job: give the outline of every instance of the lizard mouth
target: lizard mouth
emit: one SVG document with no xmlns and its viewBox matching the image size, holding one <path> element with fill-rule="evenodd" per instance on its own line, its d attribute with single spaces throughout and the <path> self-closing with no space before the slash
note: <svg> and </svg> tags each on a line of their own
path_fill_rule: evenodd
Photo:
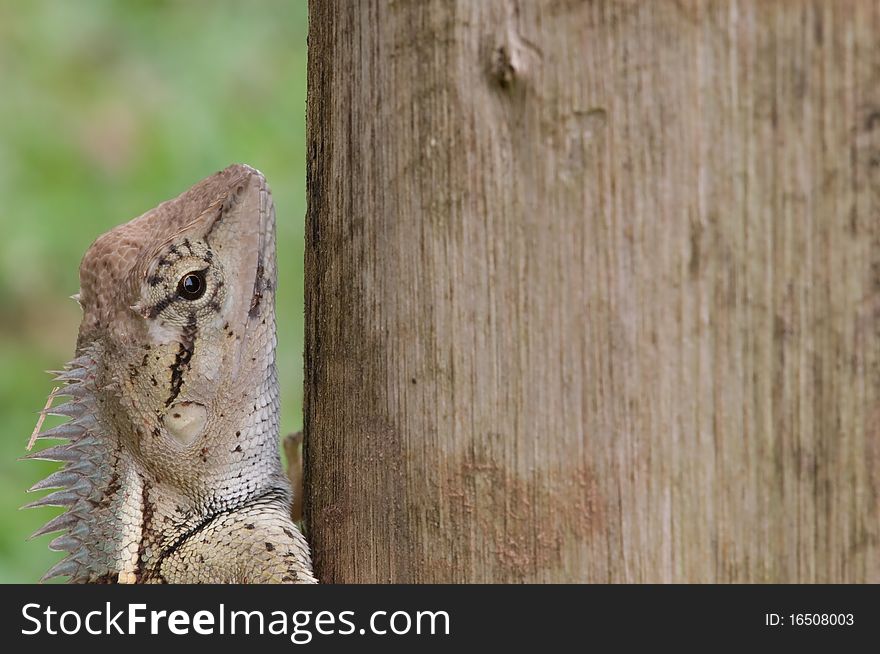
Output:
<svg viewBox="0 0 880 654">
<path fill-rule="evenodd" d="M 259 245 L 257 249 L 257 263 L 254 272 L 253 289 L 248 313 L 250 318 L 256 318 L 261 314 L 263 297 L 266 292 L 273 290 L 267 273 L 271 274 L 268 269 L 267 260 L 274 256 L 274 205 L 265 178 L 258 172 L 254 171 L 257 181 L 257 192 L 259 196 Z"/>
<path fill-rule="evenodd" d="M 229 175 L 227 194 L 200 217 L 204 240 L 222 263 L 230 286 L 232 306 L 230 326 L 237 327 L 243 332 L 253 320 L 261 317 L 274 289 L 275 269 L 275 213 L 271 193 L 263 175 L 255 169 L 244 165 L 236 165 L 222 172 Z"/>
</svg>

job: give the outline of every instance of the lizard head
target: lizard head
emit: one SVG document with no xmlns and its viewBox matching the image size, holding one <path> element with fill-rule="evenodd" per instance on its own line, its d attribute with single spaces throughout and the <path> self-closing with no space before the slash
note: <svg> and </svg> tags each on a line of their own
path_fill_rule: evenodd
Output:
<svg viewBox="0 0 880 654">
<path fill-rule="evenodd" d="M 274 314 L 275 265 L 274 206 L 264 176 L 248 166 L 234 165 L 202 181 L 178 197 L 101 236 L 87 251 L 80 268 L 80 302 L 84 313 L 77 344 L 78 354 L 93 355 L 100 421 L 114 431 L 125 446 L 157 480 L 201 501 L 208 491 L 227 504 L 230 493 L 252 493 L 257 482 L 242 478 L 242 468 L 271 477 L 277 467 L 277 396 L 274 366 L 275 333 Z"/>
</svg>

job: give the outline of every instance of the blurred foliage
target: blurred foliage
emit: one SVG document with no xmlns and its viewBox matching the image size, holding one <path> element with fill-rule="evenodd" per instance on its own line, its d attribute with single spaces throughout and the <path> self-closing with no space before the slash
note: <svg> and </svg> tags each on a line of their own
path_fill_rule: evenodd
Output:
<svg viewBox="0 0 880 654">
<path fill-rule="evenodd" d="M 279 297 L 279 371 L 282 387 L 284 433 L 301 425 L 304 172 L 304 125 L 307 10 L 305 0 L 261 0 L 256 2 L 139 0 L 30 1 L 0 0 L 0 402 L 3 424 L 0 459 L 0 582 L 34 582 L 60 555 L 47 550 L 48 535 L 27 543 L 25 538 L 53 515 L 52 509 L 17 510 L 30 499 L 23 491 L 57 465 L 18 461 L 53 383 L 44 370 L 60 368 L 73 354 L 80 312 L 68 297 L 78 290 L 77 268 L 82 255 L 96 236 L 178 194 L 196 181 L 234 162 L 246 162 L 264 171 L 274 191 L 278 217 Z"/>
</svg>

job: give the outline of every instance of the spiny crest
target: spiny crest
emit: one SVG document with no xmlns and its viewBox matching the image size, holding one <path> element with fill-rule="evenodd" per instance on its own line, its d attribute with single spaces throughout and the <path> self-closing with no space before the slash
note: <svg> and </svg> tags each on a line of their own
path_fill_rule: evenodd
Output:
<svg viewBox="0 0 880 654">
<path fill-rule="evenodd" d="M 93 362 L 88 354 L 71 361 L 64 370 L 56 373 L 55 380 L 65 385 L 59 390 L 53 391 L 53 395 L 63 395 L 72 399 L 54 408 L 49 404 L 40 414 L 67 417 L 68 421 L 48 430 L 36 433 L 34 440 L 63 440 L 67 442 L 30 453 L 22 458 L 65 463 L 65 465 L 31 487 L 28 492 L 56 489 L 49 494 L 21 508 L 31 508 L 47 506 L 65 507 L 65 511 L 52 519 L 31 535 L 29 540 L 48 533 L 62 531 L 49 544 L 50 550 L 70 552 L 68 556 L 54 566 L 42 577 L 41 582 L 58 576 L 70 576 L 72 581 L 78 581 L 85 569 L 87 553 L 83 546 L 89 530 L 88 523 L 89 499 L 95 489 L 95 474 L 100 463 L 102 449 L 95 433 L 98 424 L 93 416 Z"/>
</svg>

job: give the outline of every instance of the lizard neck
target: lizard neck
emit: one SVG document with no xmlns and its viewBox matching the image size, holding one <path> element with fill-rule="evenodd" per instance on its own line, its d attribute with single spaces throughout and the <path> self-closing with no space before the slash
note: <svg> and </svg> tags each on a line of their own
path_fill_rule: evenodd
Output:
<svg viewBox="0 0 880 654">
<path fill-rule="evenodd" d="M 278 457 L 275 421 L 259 421 L 265 428 L 250 434 L 253 466 L 205 466 L 212 473 L 185 486 L 167 478 L 132 446 L 132 437 L 111 419 L 120 413 L 112 382 L 99 373 L 100 352 L 93 351 L 72 361 L 56 379 L 66 384 L 61 394 L 71 397 L 70 401 L 51 410 L 52 414 L 70 417 L 69 422 L 41 434 L 40 439 L 63 438 L 68 442 L 34 453 L 30 458 L 64 462 L 63 468 L 33 486 L 31 490 L 59 489 L 27 506 L 61 506 L 67 510 L 36 532 L 34 536 L 57 531 L 63 532 L 52 540 L 49 548 L 69 554 L 44 575 L 44 579 L 68 575 L 71 582 L 136 583 L 163 579 L 161 570 L 168 567 L 168 560 L 193 538 L 201 537 L 208 527 L 240 513 L 254 515 L 243 523 L 261 532 L 261 516 L 271 516 L 270 522 L 289 521 L 291 494 Z M 241 528 L 237 539 L 250 535 L 247 528 Z"/>
</svg>

